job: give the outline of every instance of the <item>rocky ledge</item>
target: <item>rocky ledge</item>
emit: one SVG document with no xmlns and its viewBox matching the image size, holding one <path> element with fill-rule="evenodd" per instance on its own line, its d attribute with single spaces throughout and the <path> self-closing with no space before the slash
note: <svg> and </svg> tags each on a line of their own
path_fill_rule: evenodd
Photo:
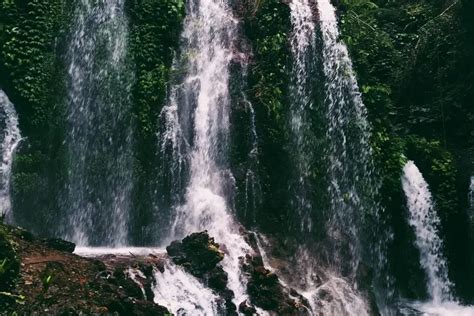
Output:
<svg viewBox="0 0 474 316">
<path fill-rule="evenodd" d="M 151 278 L 146 277 L 135 281 L 130 278 L 130 271 L 135 268 L 146 273 L 163 267 L 163 259 L 156 256 L 139 257 L 135 256 L 118 256 L 110 255 L 93 258 L 86 258 L 73 254 L 74 244 L 58 239 L 38 239 L 26 231 L 21 229 L 0 224 L 0 312 L 15 312 L 21 315 L 39 314 L 58 315 L 97 314 L 142 315 L 170 315 L 167 309 L 154 303 L 151 288 Z"/>
<path fill-rule="evenodd" d="M 156 280 L 153 274 L 165 271 L 166 261 L 171 261 L 196 278 L 220 298 L 219 315 L 235 315 L 239 312 L 245 315 L 256 315 L 257 308 L 268 311 L 269 315 L 308 315 L 308 304 L 294 291 L 283 286 L 276 274 L 264 267 L 263 261 L 256 248 L 254 253 L 241 258 L 243 276 L 247 281 L 248 300 L 234 305 L 234 294 L 228 287 L 228 276 L 221 263 L 227 253 L 206 231 L 192 234 L 180 241 L 174 241 L 167 248 L 167 253 L 142 255 L 97 255 L 93 258 L 83 257 L 73 254 L 76 245 L 60 239 L 39 239 L 22 229 L 0 224 L 0 312 L 15 312 L 19 314 L 41 314 L 64 315 L 91 314 L 102 315 L 107 314 L 130 315 L 172 315 L 167 309 L 154 302 L 153 284 Z"/>
</svg>

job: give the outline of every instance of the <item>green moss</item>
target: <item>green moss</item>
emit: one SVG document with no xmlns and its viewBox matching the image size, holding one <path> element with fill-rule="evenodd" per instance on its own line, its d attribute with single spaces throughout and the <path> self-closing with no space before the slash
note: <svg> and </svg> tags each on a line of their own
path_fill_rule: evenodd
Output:
<svg viewBox="0 0 474 316">
<path fill-rule="evenodd" d="M 60 179 L 63 173 L 61 148 L 62 144 L 63 102 L 65 98 L 64 83 L 65 71 L 62 57 L 64 41 L 68 31 L 71 4 L 69 0 L 49 0 L 45 1 L 34 0 L 30 1 L 0 1 L 0 20 L 2 21 L 0 30 L 0 84 L 15 105 L 20 118 L 20 126 L 23 138 L 14 166 L 13 187 L 13 198 L 17 222 L 28 227 L 36 226 L 48 228 L 48 218 L 55 215 L 49 213 L 49 209 L 57 209 L 57 195 L 60 189 Z"/>
<path fill-rule="evenodd" d="M 379 0 L 342 0 L 338 6 L 342 35 L 349 48 L 363 96 L 374 130 L 372 142 L 375 150 L 377 163 L 383 179 L 382 194 L 385 206 L 389 211 L 395 232 L 394 250 L 400 276 L 404 273 L 403 269 L 416 272 L 409 262 L 400 258 L 406 250 L 412 247 L 403 207 L 404 201 L 399 182 L 401 169 L 406 159 L 414 160 L 429 184 L 442 220 L 442 227 L 452 278 L 456 283 L 460 295 L 472 296 L 472 288 L 462 275 L 472 275 L 469 264 L 472 251 L 461 246 L 461 240 L 469 238 L 465 209 L 469 175 L 474 173 L 474 162 L 470 156 L 473 146 L 472 140 L 474 121 L 474 114 L 471 107 L 473 92 L 469 85 L 474 77 L 474 46 L 472 42 L 472 22 L 464 17 L 464 11 L 473 7 L 463 2 L 423 1 L 425 0 L 394 2 Z M 407 292 L 416 291 L 417 286 L 407 279 L 404 287 Z"/>
<path fill-rule="evenodd" d="M 134 222 L 139 228 L 147 227 L 153 216 L 153 202 L 156 198 L 153 189 L 157 176 L 157 147 L 158 141 L 156 135 L 158 128 L 159 114 L 165 102 L 168 83 L 175 51 L 178 47 L 182 22 L 185 13 L 183 0 L 129 0 L 125 3 L 130 22 L 130 55 L 134 62 L 136 80 L 133 90 L 134 111 L 136 118 L 137 139 L 135 151 L 136 162 L 135 167 L 138 185 L 135 189 L 135 201 Z M 150 235 L 134 236 L 138 240 L 155 240 L 159 233 L 153 230 Z"/>
<path fill-rule="evenodd" d="M 289 165 L 289 159 L 288 148 L 283 144 L 288 144 L 289 133 L 287 129 L 286 115 L 288 111 L 289 82 L 291 67 L 291 57 L 288 40 L 291 31 L 290 10 L 288 5 L 279 0 L 268 0 L 256 2 L 246 7 L 242 14 L 243 18 L 244 33 L 252 48 L 253 55 L 249 66 L 247 82 L 248 86 L 247 96 L 255 110 L 260 153 L 259 160 L 259 177 L 262 184 L 262 204 L 258 212 L 258 222 L 263 230 L 271 233 L 286 231 L 288 227 L 282 227 L 281 223 L 287 223 L 289 212 L 287 205 L 289 196 L 287 185 L 289 179 L 290 169 L 283 167 Z"/>
</svg>

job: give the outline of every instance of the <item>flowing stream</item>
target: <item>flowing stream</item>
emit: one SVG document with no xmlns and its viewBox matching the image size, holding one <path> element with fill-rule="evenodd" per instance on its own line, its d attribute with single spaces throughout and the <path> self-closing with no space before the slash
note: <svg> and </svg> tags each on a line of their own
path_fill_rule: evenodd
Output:
<svg viewBox="0 0 474 316">
<path fill-rule="evenodd" d="M 5 216 L 6 221 L 10 223 L 13 221 L 11 198 L 10 194 L 11 184 L 11 174 L 13 161 L 15 152 L 22 138 L 19 129 L 18 117 L 13 104 L 10 101 L 5 93 L 0 89 L 0 114 L 1 132 L 0 136 L 2 161 L 0 167 L 0 215 Z"/>
<path fill-rule="evenodd" d="M 128 24 L 124 9 L 124 0 L 108 0 L 102 1 L 82 0 L 75 3 L 75 20 L 67 57 L 69 78 L 67 110 L 67 137 L 68 163 L 67 184 L 63 208 L 67 217 L 63 228 L 64 236 L 80 245 L 107 246 L 115 246 L 127 244 L 128 217 L 131 205 L 131 193 L 133 186 L 132 131 L 130 94 L 133 74 L 127 62 L 127 48 Z"/>
</svg>

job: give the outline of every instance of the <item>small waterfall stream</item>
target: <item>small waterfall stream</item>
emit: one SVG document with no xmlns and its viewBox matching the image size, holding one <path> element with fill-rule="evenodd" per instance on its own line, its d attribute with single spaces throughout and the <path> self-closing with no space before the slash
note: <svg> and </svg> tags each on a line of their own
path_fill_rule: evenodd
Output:
<svg viewBox="0 0 474 316">
<path fill-rule="evenodd" d="M 313 206 L 310 194 L 311 190 L 309 179 L 311 172 L 312 163 L 311 134 L 311 125 L 308 111 L 312 106 L 310 79 L 310 67 L 314 63 L 313 50 L 316 38 L 315 33 L 316 26 L 314 22 L 315 18 L 309 0 L 295 0 L 290 2 L 291 16 L 291 20 L 293 27 L 293 35 L 291 39 L 291 48 L 293 59 L 292 83 L 290 89 L 291 104 L 290 109 L 290 125 L 294 151 L 292 155 L 295 172 L 293 183 L 294 200 L 292 206 L 299 216 L 300 224 L 300 230 L 303 232 L 311 232 L 313 226 L 311 215 Z"/>
<path fill-rule="evenodd" d="M 19 128 L 18 117 L 13 104 L 10 101 L 5 93 L 0 89 L 0 116 L 1 136 L 0 140 L 1 144 L 1 153 L 2 159 L 0 167 L 0 215 L 4 216 L 7 222 L 11 223 L 13 219 L 10 191 L 11 187 L 11 174 L 13 161 L 15 152 L 21 140 L 21 136 Z"/>
<path fill-rule="evenodd" d="M 329 179 L 329 192 L 331 207 L 327 228 L 333 242 L 332 255 L 335 262 L 347 261 L 351 263 L 352 267 L 345 267 L 345 273 L 354 274 L 361 257 L 360 230 L 364 216 L 361 212 L 365 209 L 370 212 L 375 211 L 375 205 L 371 203 L 375 192 L 370 192 L 374 187 L 372 180 L 373 173 L 371 158 L 371 147 L 369 143 L 370 130 L 368 125 L 366 109 L 362 101 L 347 48 L 340 38 L 335 10 L 329 0 L 319 0 L 318 5 L 323 42 L 323 69 L 326 77 L 325 88 L 326 108 L 328 127 L 326 136 L 329 141 L 327 151 L 327 155 L 330 162 Z"/>
<path fill-rule="evenodd" d="M 256 223 L 256 216 L 261 205 L 261 190 L 262 190 L 258 172 L 259 172 L 259 150 L 257 129 L 256 122 L 256 115 L 255 110 L 251 102 L 247 100 L 246 96 L 244 94 L 244 102 L 246 105 L 249 112 L 250 124 L 250 128 L 251 148 L 248 154 L 247 169 L 245 177 L 245 188 L 244 190 L 245 194 L 244 217 L 248 219 L 249 217 L 252 223 Z"/>
<path fill-rule="evenodd" d="M 449 281 L 447 263 L 443 255 L 443 244 L 438 231 L 440 220 L 436 212 L 428 185 L 420 172 L 413 162 L 409 161 L 405 166 L 403 170 L 402 183 L 407 200 L 407 205 L 409 212 L 409 224 L 414 229 L 416 238 L 416 244 L 420 252 L 420 263 L 426 274 L 427 278 L 427 282 L 426 286 L 431 299 L 436 304 L 445 301 L 451 301 L 453 298 L 451 290 L 452 286 L 451 282 Z"/>
<path fill-rule="evenodd" d="M 124 0 L 114 0 L 98 1 L 82 0 L 76 2 L 75 19 L 67 56 L 69 77 L 67 111 L 67 131 L 66 144 L 68 152 L 68 163 L 67 184 L 63 206 L 66 217 L 63 229 L 65 237 L 81 245 L 106 246 L 119 246 L 127 243 L 128 218 L 131 205 L 131 193 L 133 185 L 131 103 L 130 99 L 133 74 L 130 70 L 127 61 L 128 22 L 124 13 Z"/>
<path fill-rule="evenodd" d="M 474 306 L 463 306 L 458 302 L 453 293 L 453 285 L 449 279 L 447 261 L 443 253 L 443 242 L 439 235 L 438 227 L 440 223 L 429 187 L 423 176 L 413 161 L 408 161 L 403 170 L 403 174 L 401 180 L 406 197 L 409 214 L 408 222 L 413 229 L 415 234 L 415 242 L 420 254 L 420 265 L 423 269 L 427 277 L 426 288 L 430 298 L 428 302 L 415 302 L 411 303 L 412 307 L 423 315 L 448 316 L 469 316 L 474 315 Z M 409 312 L 405 315 L 412 315 L 413 311 Z"/>
</svg>

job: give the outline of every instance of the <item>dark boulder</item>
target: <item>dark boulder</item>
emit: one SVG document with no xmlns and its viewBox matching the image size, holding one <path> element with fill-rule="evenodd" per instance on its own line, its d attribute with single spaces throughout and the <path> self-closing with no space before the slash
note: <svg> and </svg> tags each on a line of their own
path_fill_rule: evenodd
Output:
<svg viewBox="0 0 474 316">
<path fill-rule="evenodd" d="M 215 243 L 213 238 L 208 235 L 207 231 L 204 232 L 194 233 L 186 237 L 181 241 L 173 241 L 166 249 L 169 256 L 175 264 L 183 266 L 192 274 L 197 277 L 201 277 L 206 273 L 215 268 L 218 263 L 224 259 L 224 253 L 219 248 L 219 244 Z"/>
<path fill-rule="evenodd" d="M 43 239 L 42 242 L 44 244 L 48 247 L 59 251 L 65 251 L 63 252 L 73 253 L 75 249 L 76 245 L 74 243 L 66 241 L 61 239 L 54 238 L 52 239 Z"/>
<path fill-rule="evenodd" d="M 239 305 L 239 312 L 245 315 L 245 316 L 249 316 L 256 315 L 257 313 L 256 309 L 252 306 L 250 306 L 246 300 Z"/>
<path fill-rule="evenodd" d="M 181 266 L 188 272 L 202 281 L 207 286 L 216 292 L 225 302 L 225 314 L 230 315 L 236 315 L 237 308 L 232 301 L 234 294 L 227 286 L 228 278 L 227 274 L 219 264 L 224 258 L 224 252 L 220 250 L 220 245 L 215 242 L 213 238 L 209 236 L 207 231 L 190 234 L 181 241 L 173 241 L 166 249 L 172 261 L 176 264 Z"/>
<path fill-rule="evenodd" d="M 280 315 L 307 315 L 309 309 L 302 300 L 296 300 L 292 298 L 282 285 L 281 285 L 277 275 L 265 268 L 261 257 L 257 256 L 253 257 L 248 254 L 245 259 L 244 270 L 249 274 L 249 280 L 247 286 L 247 291 L 252 304 L 265 310 L 274 312 Z"/>
</svg>

